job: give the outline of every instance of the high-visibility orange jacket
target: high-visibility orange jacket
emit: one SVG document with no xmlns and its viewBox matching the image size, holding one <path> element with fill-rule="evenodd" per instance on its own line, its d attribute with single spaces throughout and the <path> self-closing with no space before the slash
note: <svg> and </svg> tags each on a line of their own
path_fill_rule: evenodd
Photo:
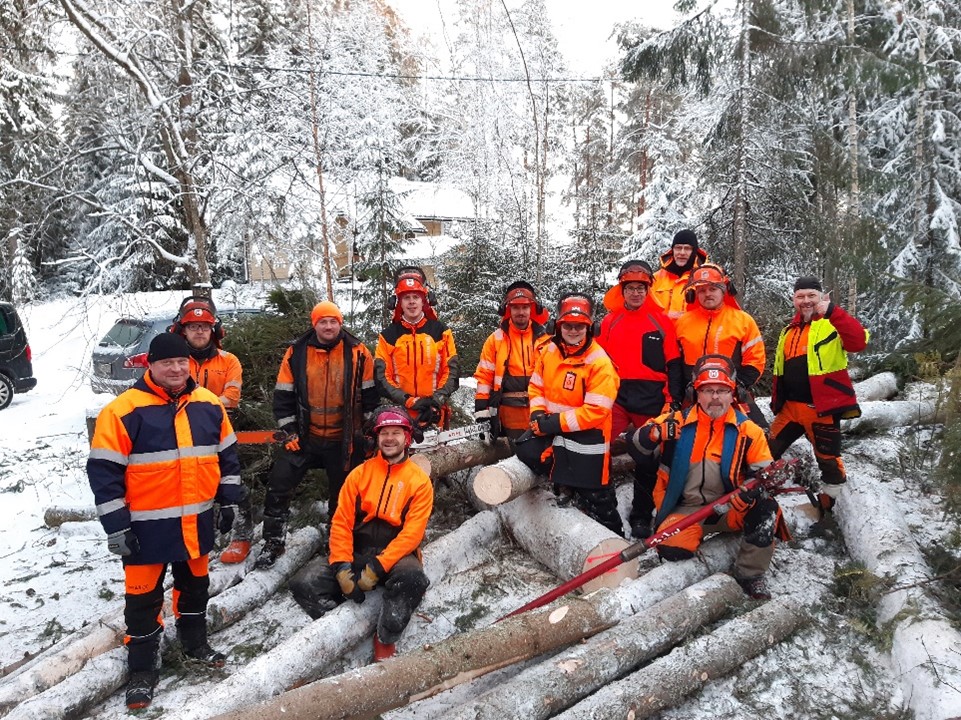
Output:
<svg viewBox="0 0 961 720">
<path fill-rule="evenodd" d="M 285 353 L 279 368 L 273 399 L 273 412 L 278 426 L 287 429 L 294 425 L 297 433 L 327 441 L 342 441 L 344 462 L 349 462 L 355 439 L 362 436 L 363 413 L 373 411 L 379 402 L 374 380 L 373 357 L 361 341 L 344 329 L 331 345 L 319 342 L 315 331 L 311 329 L 292 343 Z"/>
<path fill-rule="evenodd" d="M 390 465 L 379 452 L 376 456 L 366 461 L 349 473 L 340 492 L 330 531 L 330 565 L 341 562 L 353 563 L 356 555 L 373 552 L 386 573 L 402 558 L 417 551 L 422 541 L 433 504 L 433 491 L 430 477 L 408 457 L 399 463 Z"/>
<path fill-rule="evenodd" d="M 209 358 L 199 360 L 191 354 L 190 361 L 190 372 L 196 383 L 216 394 L 227 409 L 233 409 L 238 407 L 240 402 L 242 385 L 242 368 L 240 362 L 234 354 L 221 349 L 213 348 Z"/>
<path fill-rule="evenodd" d="M 735 366 L 738 382 L 749 389 L 765 370 L 766 354 L 762 336 L 756 322 L 748 313 L 724 303 L 716 310 L 707 310 L 696 303 L 676 321 L 676 329 L 684 365 L 685 381 L 689 383 L 697 360 L 708 354 L 718 354 L 730 357 Z"/>
<path fill-rule="evenodd" d="M 189 379 L 185 392 L 175 399 L 153 381 L 149 372 L 102 410 L 98 418 L 86 469 L 101 523 L 108 535 L 131 527 L 140 544 L 140 552 L 125 559 L 128 564 L 157 564 L 198 558 L 210 552 L 214 542 L 213 503 L 235 504 L 241 497 L 240 469 L 236 448 L 236 438 L 224 408 L 215 395 Z"/>
<path fill-rule="evenodd" d="M 476 380 L 475 413 L 490 408 L 517 408 L 522 412 L 501 413 L 503 426 L 512 429 L 524 429 L 528 426 L 529 408 L 528 386 L 537 358 L 551 339 L 542 325 L 531 322 L 526 330 L 521 331 L 512 324 L 509 319 L 504 319 L 497 330 L 485 340 L 474 376 Z"/>
<path fill-rule="evenodd" d="M 713 419 L 696 404 L 685 412 L 677 438 L 673 440 L 663 440 L 655 450 L 661 461 L 653 495 L 657 512 L 656 526 L 678 507 L 698 507 L 709 504 L 739 486 L 756 471 L 773 461 L 763 429 L 732 407 L 723 418 Z M 652 422 L 662 422 L 668 418 L 664 414 Z"/>
<path fill-rule="evenodd" d="M 696 267 L 707 262 L 707 254 L 704 250 L 699 248 L 693 255 L 693 262 L 683 270 L 679 269 L 674 262 L 672 248 L 662 254 L 660 259 L 661 267 L 654 275 L 653 283 L 648 293 L 654 300 L 668 315 L 672 320 L 676 320 L 687 310 L 688 306 L 684 296 L 684 291 L 692 270 Z"/>
<path fill-rule="evenodd" d="M 391 322 L 379 335 L 375 358 L 375 377 L 380 394 L 396 404 L 403 407 L 409 397 L 431 397 L 436 391 L 447 397 L 457 389 L 459 382 L 459 364 L 453 336 L 449 328 L 438 320 L 423 316 L 419 322 L 412 324 L 404 320 Z"/>
<path fill-rule="evenodd" d="M 612 424 L 612 410 L 619 386 L 619 379 L 610 359 L 598 343 L 591 338 L 576 353 L 566 356 L 554 341 L 549 343 L 539 357 L 529 387 L 531 415 L 539 411 L 560 414 L 561 434 L 554 437 L 552 445 L 554 460 L 551 478 L 555 484 L 591 488 L 598 488 L 608 484 L 608 469 Z"/>
</svg>

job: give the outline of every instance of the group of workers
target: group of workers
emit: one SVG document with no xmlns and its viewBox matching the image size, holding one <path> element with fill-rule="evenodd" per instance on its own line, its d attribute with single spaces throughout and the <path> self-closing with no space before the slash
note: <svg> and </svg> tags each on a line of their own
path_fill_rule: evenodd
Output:
<svg viewBox="0 0 961 720">
<path fill-rule="evenodd" d="M 740 307 L 723 268 L 710 262 L 692 230 L 677 232 L 656 273 L 645 260 L 625 261 L 603 302 L 608 312 L 599 324 L 591 297 L 569 292 L 557 302 L 552 323 L 532 284 L 521 279 L 505 289 L 498 328 L 486 339 L 476 368 L 475 419 L 490 422 L 492 435 L 507 437 L 521 461 L 551 479 L 555 493 L 618 535 L 627 536 L 609 474 L 612 441 L 622 435 L 635 462 L 633 503 L 628 521 L 630 537 L 642 540 L 741 486 L 804 434 L 813 446 L 822 477 L 819 510 L 829 513 L 846 478 L 840 444 L 840 419 L 860 413 L 847 369 L 847 353 L 864 349 L 869 335 L 858 321 L 828 299 L 816 277 L 799 277 L 792 293 L 796 314 L 781 333 L 774 358 L 773 423 L 768 429 L 750 391 L 766 367 L 765 347 L 756 322 Z M 430 478 L 409 458 L 417 429 L 450 422 L 449 398 L 459 384 L 459 362 L 452 332 L 437 316 L 434 294 L 419 267 L 399 270 L 391 303 L 393 319 L 379 335 L 375 354 L 343 326 L 343 315 L 333 302 L 320 302 L 311 310 L 311 328 L 289 346 L 281 362 L 273 397 L 274 416 L 284 438 L 270 473 L 263 510 L 263 544 L 253 567 L 268 570 L 284 555 L 291 500 L 309 468 L 324 468 L 328 483 L 329 553 L 308 563 L 288 584 L 296 601 L 315 619 L 348 599 L 361 603 L 374 588 L 383 587 L 383 601 L 373 640 L 374 660 L 387 659 L 429 585 L 419 553 L 434 499 Z M 131 710 L 149 706 L 158 680 L 164 579 L 168 563 L 173 571 L 175 628 L 185 657 L 217 668 L 226 656 L 210 647 L 206 637 L 207 567 L 217 528 L 231 540 L 219 558 L 226 563 L 243 561 L 251 550 L 252 511 L 243 483 L 229 413 L 239 402 L 242 379 L 238 358 L 220 348 L 223 331 L 211 301 L 189 297 L 170 330 L 151 341 L 146 374 L 100 412 L 86 469 L 111 551 L 121 556 L 124 565 L 129 680 L 125 700 Z M 656 547 L 663 560 L 691 558 L 705 533 L 742 533 L 734 575 L 751 598 L 770 598 L 765 579 L 777 537 L 787 537 L 776 500 L 758 491 L 743 491 L 725 512 L 670 536 Z"/>
</svg>

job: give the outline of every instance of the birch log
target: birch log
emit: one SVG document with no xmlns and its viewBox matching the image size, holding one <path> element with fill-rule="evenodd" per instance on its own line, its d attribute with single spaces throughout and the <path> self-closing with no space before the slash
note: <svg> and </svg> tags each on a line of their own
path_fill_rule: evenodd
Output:
<svg viewBox="0 0 961 720">
<path fill-rule="evenodd" d="M 266 716 L 289 720 L 322 720 L 353 717 L 370 717 L 405 704 L 413 696 L 421 697 L 427 691 L 439 692 L 458 683 L 459 679 L 495 669 L 568 645 L 609 627 L 614 620 L 603 609 L 603 598 L 587 599 L 574 598 L 561 605 L 530 612 L 474 632 L 456 635 L 432 646 L 427 646 L 406 654 L 298 688 L 266 703 L 217 716 L 218 720 L 263 720 Z"/>
<path fill-rule="evenodd" d="M 898 392 L 898 388 L 896 375 L 892 372 L 883 372 L 854 384 L 854 388 L 856 396 L 860 402 L 890 400 L 896 396 Z"/>
<path fill-rule="evenodd" d="M 901 692 L 918 720 L 931 720 L 961 717 L 961 633 L 944 618 L 948 614 L 926 591 L 933 574 L 917 545 L 917 536 L 907 525 L 904 514 L 892 496 L 890 484 L 881 482 L 869 473 L 859 472 L 856 463 L 849 466 L 848 480 L 839 498 L 835 513 L 849 553 L 875 575 L 892 579 L 896 587 L 884 595 L 878 607 L 877 622 L 881 626 L 893 625 L 894 631 L 891 653 L 894 676 L 900 682 Z"/>
<path fill-rule="evenodd" d="M 842 431 L 855 433 L 867 433 L 877 430 L 903 426 L 936 424 L 944 422 L 946 403 L 939 403 L 931 399 L 914 400 L 872 401 L 860 403 L 862 415 L 857 418 L 842 421 Z"/>
<path fill-rule="evenodd" d="M 473 479 L 473 493 L 476 497 L 489 506 L 496 506 L 509 502 L 530 490 L 539 482 L 546 482 L 546 479 L 538 477 L 531 469 L 515 456 L 512 456 L 481 469 Z"/>
<path fill-rule="evenodd" d="M 803 605 L 798 600 L 780 597 L 727 623 L 708 635 L 702 637 L 616 682 L 608 684 L 586 699 L 554 717 L 560 720 L 647 718 L 664 709 L 679 704 L 684 698 L 715 678 L 722 677 L 784 639 L 806 622 L 807 614 Z"/>
<path fill-rule="evenodd" d="M 629 543 L 582 512 L 572 507 L 557 507 L 553 493 L 539 489 L 527 493 L 496 509 L 502 521 L 519 544 L 536 559 L 564 580 L 569 580 L 622 551 Z M 625 579 L 638 577 L 637 562 L 622 564 L 583 586 L 583 592 L 587 593 L 601 587 L 616 587 Z"/>
<path fill-rule="evenodd" d="M 373 633 L 381 603 L 380 592 L 368 593 L 367 600 L 362 604 L 347 602 L 315 621 L 268 652 L 260 656 L 219 685 L 212 691 L 179 714 L 179 720 L 197 720 L 252 705 L 319 676 L 341 655 L 362 640 L 369 639 Z M 483 512 L 473 517 L 454 531 L 427 546 L 424 550 L 425 572 L 432 583 L 437 583 L 448 573 L 462 570 L 487 560 L 486 548 L 495 541 L 500 531 L 498 520 L 492 512 Z"/>
<path fill-rule="evenodd" d="M 744 595 L 739 585 L 728 575 L 715 575 L 645 609 L 636 615 L 578 645 L 527 669 L 471 702 L 445 714 L 445 720 L 538 720 L 548 718 L 673 647 L 700 627 L 715 620 L 744 601 Z"/>
<path fill-rule="evenodd" d="M 433 480 L 461 470 L 480 465 L 488 465 L 512 455 L 512 449 L 506 438 L 500 438 L 492 446 L 478 439 L 470 439 L 419 451 L 411 456 L 413 461 L 424 470 Z"/>
</svg>

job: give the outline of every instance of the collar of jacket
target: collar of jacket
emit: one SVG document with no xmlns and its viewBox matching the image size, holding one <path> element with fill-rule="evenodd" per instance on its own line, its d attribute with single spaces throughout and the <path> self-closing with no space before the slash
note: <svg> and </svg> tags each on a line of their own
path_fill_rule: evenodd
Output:
<svg viewBox="0 0 961 720">
<path fill-rule="evenodd" d="M 428 318 L 425 312 L 417 322 L 412 323 L 401 317 L 399 321 L 403 327 L 409 328 L 413 330 L 419 329 L 421 327 L 427 322 Z"/>
<path fill-rule="evenodd" d="M 190 348 L 190 354 L 193 359 L 202 364 L 204 362 L 214 357 L 218 353 L 218 349 L 212 341 L 209 345 L 201 349 Z"/>
<path fill-rule="evenodd" d="M 345 338 L 345 332 L 342 328 L 335 340 L 329 343 L 322 342 L 318 339 L 315 331 L 311 329 L 306 340 L 307 345 L 330 351 L 336 348 Z"/>
<path fill-rule="evenodd" d="M 682 268 L 678 267 L 673 258 L 673 246 L 660 256 L 661 268 L 662 269 L 674 275 L 679 277 L 683 274 L 692 270 L 696 267 L 707 262 L 707 252 L 700 248 L 692 254 L 692 259 L 686 267 Z"/>
<path fill-rule="evenodd" d="M 151 377 L 148 369 L 141 378 L 137 380 L 133 387 L 157 396 L 166 402 L 174 402 L 179 398 L 190 395 L 197 388 L 197 384 L 192 377 L 188 376 L 184 390 L 176 396 L 172 395 L 169 391 L 157 384 Z"/>
</svg>

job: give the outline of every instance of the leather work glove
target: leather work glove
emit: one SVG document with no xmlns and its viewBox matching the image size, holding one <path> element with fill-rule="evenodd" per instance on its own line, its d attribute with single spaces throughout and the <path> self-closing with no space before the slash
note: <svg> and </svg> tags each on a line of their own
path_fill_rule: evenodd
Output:
<svg viewBox="0 0 961 720">
<path fill-rule="evenodd" d="M 408 399 L 407 404 L 408 408 L 412 410 L 418 414 L 418 416 L 428 411 L 434 404 L 433 397 L 420 397 Z"/>
<path fill-rule="evenodd" d="M 109 534 L 107 538 L 107 546 L 109 551 L 120 556 L 125 557 L 139 553 L 140 548 L 139 540 L 130 527 L 125 529 Z"/>
<path fill-rule="evenodd" d="M 220 509 L 218 528 L 222 535 L 228 535 L 231 531 L 235 520 L 237 505 L 222 505 Z"/>
<path fill-rule="evenodd" d="M 739 512 L 745 512 L 752 507 L 760 496 L 762 491 L 760 487 L 755 487 L 750 489 L 742 488 L 739 493 L 733 496 L 730 501 L 730 509 Z"/>
<path fill-rule="evenodd" d="M 550 414 L 540 411 L 532 414 L 531 423 L 531 429 L 537 436 L 556 435 L 561 433 L 561 422 L 559 414 Z"/>
<path fill-rule="evenodd" d="M 375 558 L 370 560 L 362 571 L 357 582 L 358 587 L 365 592 L 373 590 L 379 580 L 385 573 L 382 564 Z"/>
<path fill-rule="evenodd" d="M 448 397 L 445 393 L 439 391 L 435 391 L 432 395 L 432 399 L 438 408 L 438 409 L 442 407 L 447 403 Z"/>
<path fill-rule="evenodd" d="M 350 564 L 345 562 L 341 562 L 336 564 L 333 568 L 336 579 L 344 596 L 349 599 L 359 604 L 364 602 L 365 596 L 363 591 L 359 588 Z"/>
<path fill-rule="evenodd" d="M 301 447 L 298 433 L 292 433 L 287 435 L 284 444 L 285 449 L 290 452 L 300 452 Z"/>
</svg>

